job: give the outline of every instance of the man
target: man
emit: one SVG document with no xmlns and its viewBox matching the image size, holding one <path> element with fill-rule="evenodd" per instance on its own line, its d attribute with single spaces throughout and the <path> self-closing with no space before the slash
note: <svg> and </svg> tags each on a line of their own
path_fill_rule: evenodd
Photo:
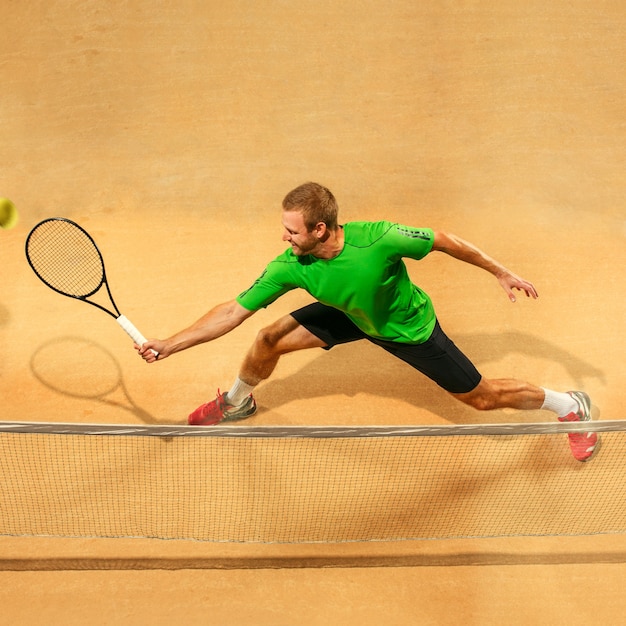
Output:
<svg viewBox="0 0 626 626">
<path fill-rule="evenodd" d="M 516 300 L 514 290 L 523 291 L 528 297 L 537 298 L 538 294 L 531 283 L 517 276 L 473 245 L 451 234 L 426 228 L 413 228 L 384 221 L 338 224 L 338 207 L 332 192 L 317 183 L 306 183 L 290 192 L 283 201 L 283 239 L 291 247 L 271 262 L 254 284 L 235 299 L 218 305 L 189 327 L 164 340 L 151 339 L 136 349 L 148 363 L 165 358 L 174 353 L 220 337 L 291 289 L 304 288 L 318 301 L 281 318 L 260 331 L 244 360 L 237 378 L 230 390 L 196 409 L 189 417 L 189 424 L 204 425 L 249 418 L 257 410 L 252 390 L 270 376 L 282 354 L 313 347 L 329 349 L 338 344 L 364 339 L 371 341 L 423 373 L 459 400 L 479 410 L 510 408 L 529 410 L 545 409 L 555 412 L 560 421 L 585 421 L 591 419 L 591 405 L 588 395 L 581 391 L 560 393 L 512 379 L 484 379 L 468 359 L 445 334 L 439 325 L 430 297 L 410 281 L 403 258 L 421 259 L 435 250 L 483 269 L 494 275 L 512 302 Z M 575 459 L 586 461 L 592 457 L 598 442 L 597 433 L 568 433 L 570 446 Z"/>
</svg>

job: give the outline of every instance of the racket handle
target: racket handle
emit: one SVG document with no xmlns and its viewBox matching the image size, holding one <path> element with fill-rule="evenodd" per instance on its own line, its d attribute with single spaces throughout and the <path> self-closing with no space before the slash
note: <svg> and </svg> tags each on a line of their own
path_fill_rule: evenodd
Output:
<svg viewBox="0 0 626 626">
<path fill-rule="evenodd" d="M 117 319 L 116 317 L 117 322 L 134 341 L 134 342 L 140 346 L 147 341 L 147 340 L 135 326 L 124 315 L 120 315 Z M 152 351 L 157 354 L 154 350 Z"/>
</svg>

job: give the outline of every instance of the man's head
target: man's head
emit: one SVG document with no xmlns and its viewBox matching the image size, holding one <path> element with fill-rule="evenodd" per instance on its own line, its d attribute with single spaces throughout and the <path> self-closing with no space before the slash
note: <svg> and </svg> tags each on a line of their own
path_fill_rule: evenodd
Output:
<svg viewBox="0 0 626 626">
<path fill-rule="evenodd" d="M 310 232 L 314 229 L 318 223 L 323 222 L 329 230 L 336 230 L 338 226 L 338 206 L 335 198 L 328 188 L 313 182 L 308 182 L 296 188 L 287 194 L 283 201 L 282 207 L 284 211 L 298 211 L 302 213 L 306 227 Z"/>
<path fill-rule="evenodd" d="M 337 203 L 332 193 L 326 188 L 319 184 L 310 182 L 302 185 L 291 191 L 283 200 L 283 240 L 289 242 L 294 253 L 298 256 L 309 254 L 318 255 L 324 251 L 324 244 L 328 241 L 330 234 L 338 229 L 337 215 L 338 211 Z"/>
</svg>

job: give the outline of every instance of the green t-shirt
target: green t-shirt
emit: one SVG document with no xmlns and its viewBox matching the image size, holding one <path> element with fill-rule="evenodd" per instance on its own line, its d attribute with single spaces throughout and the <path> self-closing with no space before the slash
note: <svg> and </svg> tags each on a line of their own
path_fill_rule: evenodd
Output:
<svg viewBox="0 0 626 626">
<path fill-rule="evenodd" d="M 311 255 L 297 257 L 290 248 L 271 262 L 252 286 L 237 297 L 237 302 L 245 308 L 252 311 L 266 307 L 282 295 L 295 288 L 305 289 L 318 301 L 342 311 L 362 330 L 371 337 L 410 344 L 422 343 L 429 338 L 436 323 L 434 308 L 428 295 L 411 282 L 402 257 L 420 260 L 431 251 L 434 239 L 433 229 L 408 227 L 386 221 L 373 222 L 350 222 L 343 226 L 345 239 L 344 246 L 339 255 L 329 260 L 320 259 Z"/>
</svg>

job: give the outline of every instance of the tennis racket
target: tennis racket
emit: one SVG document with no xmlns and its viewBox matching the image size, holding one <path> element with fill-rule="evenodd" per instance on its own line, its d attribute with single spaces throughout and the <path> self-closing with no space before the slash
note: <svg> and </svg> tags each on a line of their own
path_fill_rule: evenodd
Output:
<svg viewBox="0 0 626 626">
<path fill-rule="evenodd" d="M 115 303 L 107 280 L 103 258 L 93 238 L 80 226 L 69 219 L 56 217 L 45 219 L 33 228 L 27 238 L 25 248 L 27 260 L 38 278 L 49 287 L 60 294 L 86 302 L 111 315 L 138 346 L 144 344 L 147 340 L 134 325 L 120 312 Z M 108 296 L 108 302 L 101 304 L 92 298 L 100 291 L 101 301 Z"/>
</svg>

